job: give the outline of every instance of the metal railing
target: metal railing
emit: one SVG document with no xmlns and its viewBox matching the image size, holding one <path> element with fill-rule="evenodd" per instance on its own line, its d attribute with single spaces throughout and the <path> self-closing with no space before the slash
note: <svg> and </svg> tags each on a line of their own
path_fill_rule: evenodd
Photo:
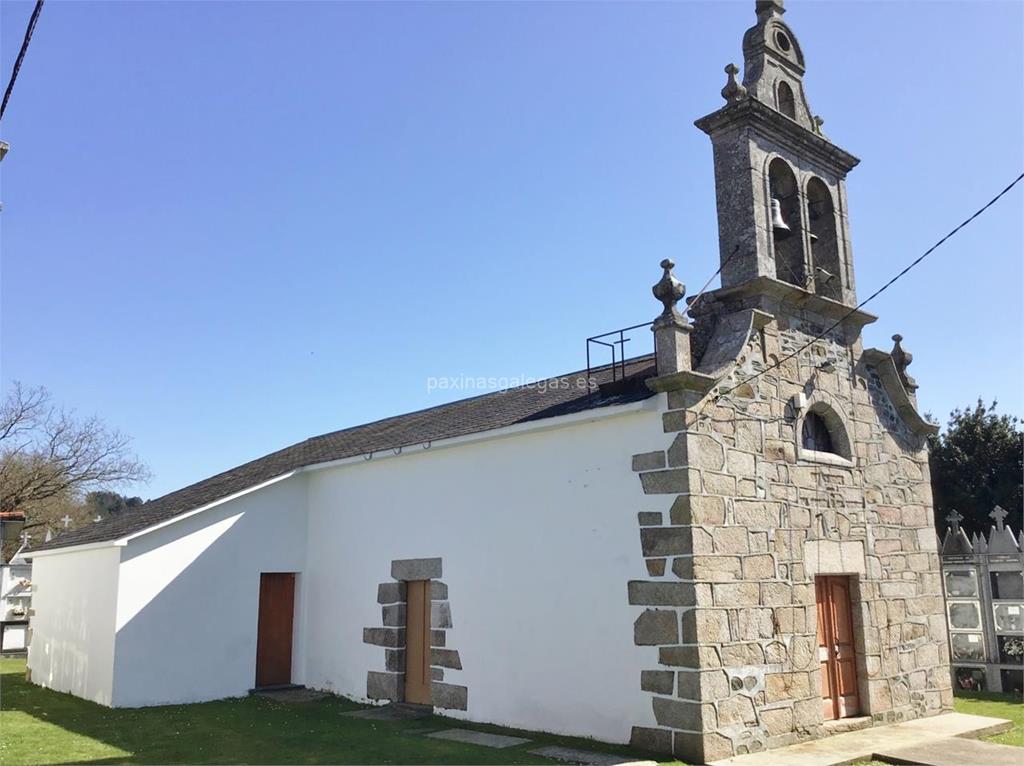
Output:
<svg viewBox="0 0 1024 766">
<path fill-rule="evenodd" d="M 586 338 L 587 375 L 588 385 L 592 377 L 594 368 L 592 364 L 591 344 L 610 349 L 611 359 L 612 382 L 626 378 L 626 344 L 633 339 L 626 334 L 630 332 L 642 328 L 651 328 L 653 321 L 627 327 Z M 606 367 L 602 364 L 597 367 Z M 653 347 L 653 335 L 651 342 Z"/>
</svg>

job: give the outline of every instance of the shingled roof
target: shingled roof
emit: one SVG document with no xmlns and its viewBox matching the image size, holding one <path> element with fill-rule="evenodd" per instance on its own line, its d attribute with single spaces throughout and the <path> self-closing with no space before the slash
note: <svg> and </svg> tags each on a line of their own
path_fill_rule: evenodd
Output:
<svg viewBox="0 0 1024 766">
<path fill-rule="evenodd" d="M 34 549 L 38 551 L 119 539 L 303 467 L 360 455 L 441 440 L 598 408 L 642 400 L 653 395 L 642 382 L 655 373 L 653 356 L 645 356 L 625 362 L 626 385 L 603 386 L 599 389 L 588 388 L 586 374 L 583 370 L 554 377 L 539 383 L 490 393 L 313 437 L 148 502 L 137 508 L 80 528 L 64 532 Z M 608 384 L 613 378 L 611 366 L 591 370 L 594 384 Z"/>
</svg>

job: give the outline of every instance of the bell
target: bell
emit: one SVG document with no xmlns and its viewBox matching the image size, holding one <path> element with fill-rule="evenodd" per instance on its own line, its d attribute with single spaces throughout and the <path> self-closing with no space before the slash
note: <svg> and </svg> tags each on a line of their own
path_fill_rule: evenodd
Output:
<svg viewBox="0 0 1024 766">
<path fill-rule="evenodd" d="M 773 233 L 778 239 L 784 239 L 791 235 L 792 231 L 783 218 L 782 214 L 780 201 L 775 198 L 771 198 L 771 222 Z"/>
</svg>

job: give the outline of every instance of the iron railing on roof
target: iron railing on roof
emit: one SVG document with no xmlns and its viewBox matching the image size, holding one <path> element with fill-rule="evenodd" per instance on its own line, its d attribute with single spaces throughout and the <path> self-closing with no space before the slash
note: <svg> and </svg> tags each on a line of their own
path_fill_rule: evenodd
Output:
<svg viewBox="0 0 1024 766">
<path fill-rule="evenodd" d="M 649 328 L 653 325 L 653 321 L 647 322 L 589 337 L 586 340 L 587 374 L 588 386 L 591 381 L 595 370 L 592 354 L 592 344 L 600 349 L 604 348 L 610 350 L 611 362 L 610 366 L 611 374 L 611 383 L 626 378 L 626 344 L 634 339 L 627 333 L 643 328 Z M 598 364 L 597 369 L 608 367 L 606 364 Z M 653 334 L 651 334 L 651 343 L 653 348 Z M 590 390 L 594 390 L 591 385 Z"/>
</svg>

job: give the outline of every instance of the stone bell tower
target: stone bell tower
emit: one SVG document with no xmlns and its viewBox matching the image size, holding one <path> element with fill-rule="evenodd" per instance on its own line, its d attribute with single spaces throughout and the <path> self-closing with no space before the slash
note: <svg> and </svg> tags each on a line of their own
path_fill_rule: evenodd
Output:
<svg viewBox="0 0 1024 766">
<path fill-rule="evenodd" d="M 860 160 L 832 143 L 822 132 L 823 120 L 812 113 L 804 88 L 805 61 L 799 42 L 783 19 L 783 0 L 757 0 L 756 23 L 743 37 L 744 70 L 742 84 L 735 79 L 739 70 L 731 63 L 725 70 L 729 78 L 721 94 L 728 104 L 695 122 L 711 138 L 713 145 L 723 289 L 745 286 L 756 291 L 787 292 L 785 284 L 849 306 L 856 304 L 844 177 Z"/>
<path fill-rule="evenodd" d="M 665 308 L 653 324 L 658 372 L 645 385 L 664 396 L 662 428 L 669 438 L 649 441 L 631 458 L 644 498 L 637 517 L 646 578 L 627 582 L 637 647 L 656 647 L 638 681 L 651 700 L 650 714 L 637 720 L 630 740 L 640 749 L 669 752 L 688 763 L 704 763 L 786 745 L 852 728 L 935 715 L 952 707 L 948 644 L 928 464 L 927 439 L 939 429 L 918 414 L 907 353 L 898 334 L 892 352 L 862 347 L 861 329 L 877 318 L 856 308 L 844 177 L 859 161 L 825 137 L 804 93 L 805 60 L 798 40 L 783 20 L 781 0 L 757 1 L 755 25 L 743 36 L 744 78 L 729 64 L 724 107 L 695 123 L 713 139 L 723 286 L 694 297 L 685 314 L 674 308 L 685 292 L 667 259 L 653 294 Z"/>
</svg>

